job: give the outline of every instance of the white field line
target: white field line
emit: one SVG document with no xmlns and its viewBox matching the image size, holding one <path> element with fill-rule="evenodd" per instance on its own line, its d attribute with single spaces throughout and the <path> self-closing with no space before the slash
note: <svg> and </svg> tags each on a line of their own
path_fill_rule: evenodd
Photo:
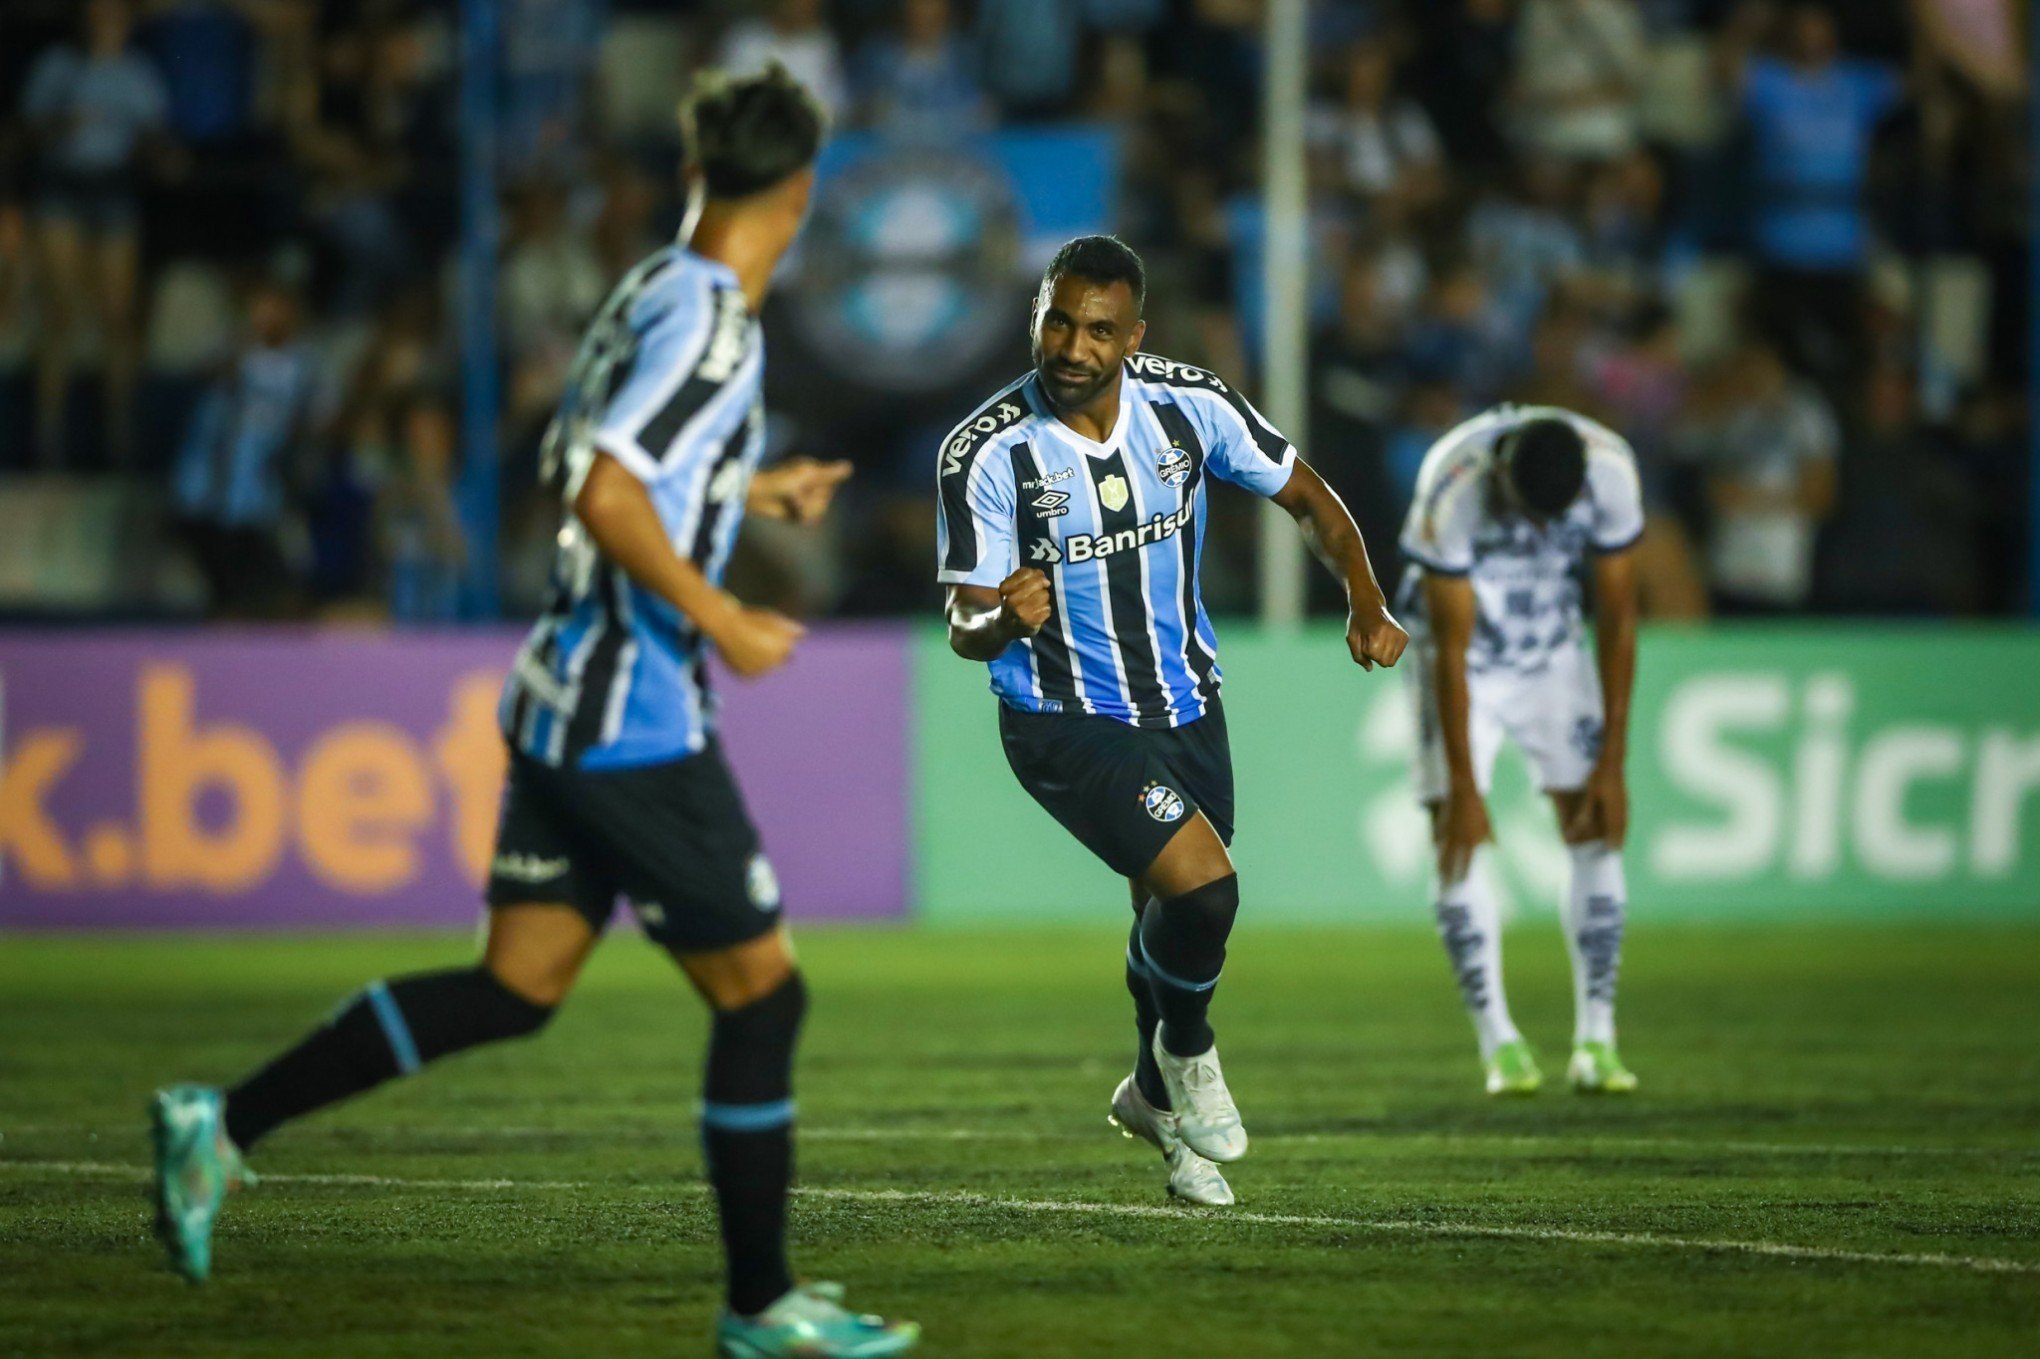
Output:
<svg viewBox="0 0 2040 1359">
<path fill-rule="evenodd" d="M 2040 1159 L 2040 1146 L 1944 1145 L 1940 1146 L 1771 1142 L 1685 1137 L 1615 1136 L 1548 1134 L 1348 1130 L 1336 1132 L 1256 1134 L 1258 1146 L 1417 1143 L 1474 1149 L 1495 1146 L 1577 1151 L 1634 1150 L 1818 1157 L 1999 1157 Z M 298 1130 L 297 1135 L 333 1140 L 394 1141 L 440 1137 L 481 1141 L 559 1140 L 580 1137 L 630 1139 L 663 1138 L 691 1142 L 696 1134 L 692 1123 L 668 1127 L 466 1126 L 411 1125 L 401 1128 L 328 1127 Z M 797 1134 L 801 1140 L 856 1142 L 959 1142 L 1036 1143 L 1097 1141 L 1100 1134 L 1066 1129 L 982 1128 L 922 1126 L 876 1127 L 800 1125 Z M 98 1139 L 139 1136 L 139 1125 L 117 1127 L 77 1124 L 0 1126 L 0 1146 L 10 1136 L 54 1136 Z"/>
<path fill-rule="evenodd" d="M 1228 1223 L 1366 1233 L 1397 1233 L 1436 1237 L 1534 1241 L 1715 1254 L 1735 1254 L 1814 1262 L 1887 1265 L 1960 1270 L 1974 1273 L 2040 1275 L 2040 1261 L 1926 1252 L 1875 1252 L 1764 1241 L 1681 1237 L 1646 1233 L 1507 1226 L 1396 1218 L 1364 1218 L 1243 1211 L 1200 1212 L 1182 1207 L 1073 1201 L 1012 1199 L 966 1192 L 806 1187 L 793 1190 L 798 1197 L 849 1202 L 978 1208 L 1009 1213 L 1190 1220 L 1213 1226 Z M 641 1186 L 501 1179 L 430 1179 L 366 1175 L 276 1174 L 261 1177 L 268 1184 L 490 1191 L 517 1190 L 614 1190 Z M 95 1162 L 0 1160 L 0 1172 L 107 1178 L 146 1183 L 153 1172 L 139 1165 Z M 658 1186 L 660 1192 L 699 1195 L 706 1186 L 685 1183 Z"/>
</svg>

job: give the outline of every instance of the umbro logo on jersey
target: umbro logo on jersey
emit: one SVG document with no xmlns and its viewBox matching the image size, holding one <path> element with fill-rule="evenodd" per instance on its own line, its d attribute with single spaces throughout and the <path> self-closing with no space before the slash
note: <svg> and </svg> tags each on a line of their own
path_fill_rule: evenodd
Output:
<svg viewBox="0 0 2040 1359">
<path fill-rule="evenodd" d="M 1193 507 L 1187 504 L 1170 515 L 1155 514 L 1137 528 L 1127 528 L 1111 534 L 1077 535 L 1066 538 L 1064 542 L 1068 562 L 1077 563 L 1137 549 L 1171 538 L 1191 522 Z"/>
<path fill-rule="evenodd" d="M 1067 493 L 1052 490 L 1043 493 L 1032 501 L 1032 507 L 1043 517 L 1059 517 L 1069 514 L 1068 504 L 1070 497 Z"/>
</svg>

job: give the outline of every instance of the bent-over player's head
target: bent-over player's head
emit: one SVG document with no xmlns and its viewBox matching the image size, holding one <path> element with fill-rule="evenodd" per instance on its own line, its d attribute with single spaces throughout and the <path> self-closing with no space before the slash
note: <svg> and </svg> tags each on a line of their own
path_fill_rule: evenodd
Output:
<svg viewBox="0 0 2040 1359">
<path fill-rule="evenodd" d="M 1108 234 L 1073 238 L 1058 251 L 1045 270 L 1032 317 L 1032 353 L 1043 391 L 1058 409 L 1083 408 L 1117 382 L 1125 356 L 1138 350 L 1144 332 L 1145 270 L 1140 257 L 1122 241 Z"/>
<path fill-rule="evenodd" d="M 1497 446 L 1496 460 L 1504 495 L 1512 507 L 1541 523 L 1563 515 L 1581 493 L 1585 479 L 1585 443 L 1577 429 L 1564 419 L 1540 418 L 1527 421 L 1505 435 Z"/>
<path fill-rule="evenodd" d="M 689 186 L 702 192 L 711 208 L 743 211 L 782 222 L 789 244 L 806 210 L 814 179 L 813 167 L 827 129 L 826 114 L 813 94 L 776 61 L 756 74 L 737 77 L 713 70 L 700 73 L 681 108 L 681 122 Z"/>
</svg>

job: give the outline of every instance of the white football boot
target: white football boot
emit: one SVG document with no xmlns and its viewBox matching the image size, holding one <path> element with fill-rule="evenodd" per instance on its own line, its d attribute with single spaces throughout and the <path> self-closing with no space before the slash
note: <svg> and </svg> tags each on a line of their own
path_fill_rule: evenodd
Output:
<svg viewBox="0 0 2040 1359">
<path fill-rule="evenodd" d="M 1133 1076 L 1123 1079 L 1114 1093 L 1109 1121 L 1127 1137 L 1143 1139 L 1160 1151 L 1169 1168 L 1168 1192 L 1175 1197 L 1204 1206 L 1232 1206 L 1236 1197 L 1216 1165 L 1189 1148 L 1176 1134 L 1174 1114 L 1154 1108 L 1142 1094 Z"/>
<path fill-rule="evenodd" d="M 1158 1025 L 1152 1047 L 1172 1105 L 1179 1137 L 1193 1150 L 1212 1161 L 1227 1163 L 1241 1159 L 1248 1149 L 1248 1139 L 1239 1114 L 1224 1079 L 1215 1045 L 1201 1054 L 1187 1058 L 1172 1056 L 1163 1045 Z"/>
</svg>

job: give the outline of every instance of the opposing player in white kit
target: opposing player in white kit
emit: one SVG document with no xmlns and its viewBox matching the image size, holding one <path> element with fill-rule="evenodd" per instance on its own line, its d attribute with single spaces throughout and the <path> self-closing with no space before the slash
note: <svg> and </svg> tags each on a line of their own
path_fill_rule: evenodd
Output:
<svg viewBox="0 0 2040 1359">
<path fill-rule="evenodd" d="M 1563 918 L 1575 983 L 1576 1027 L 1568 1080 L 1580 1092 L 1628 1092 L 1637 1082 L 1617 1054 L 1613 1013 L 1627 896 L 1620 854 L 1628 819 L 1624 764 L 1636 642 L 1635 548 L 1644 520 L 1633 453 L 1624 439 L 1591 420 L 1557 408 L 1501 406 L 1448 431 L 1426 455 L 1400 543 L 1409 565 L 1396 611 L 1409 622 L 1412 687 L 1418 714 L 1417 792 L 1431 813 L 1438 854 L 1437 925 L 1477 1031 L 1489 1094 L 1530 1094 L 1542 1084 L 1534 1056 L 1510 1017 L 1503 987 L 1498 910 L 1482 861 L 1491 831 L 1484 800 L 1503 735 L 1520 747 L 1555 806 L 1571 864 Z M 1595 624 L 1592 657 L 1583 637 L 1582 586 L 1590 574 Z"/>
</svg>

